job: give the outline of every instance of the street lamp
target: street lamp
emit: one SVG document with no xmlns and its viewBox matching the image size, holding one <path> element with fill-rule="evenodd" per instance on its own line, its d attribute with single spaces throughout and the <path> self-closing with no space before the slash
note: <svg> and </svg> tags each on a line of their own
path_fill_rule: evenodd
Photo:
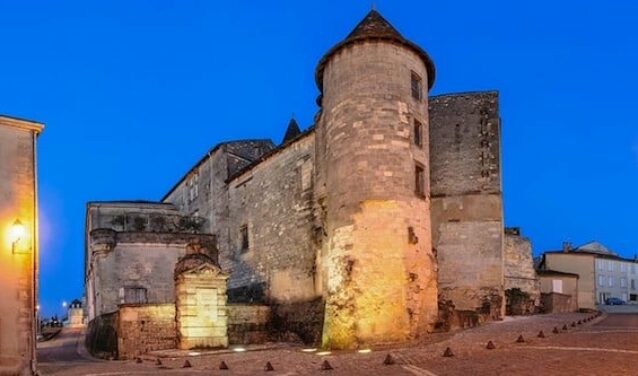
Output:
<svg viewBox="0 0 638 376">
<path fill-rule="evenodd" d="M 10 232 L 10 238 L 12 242 L 12 253 L 16 253 L 16 249 L 20 240 L 25 237 L 26 231 L 25 227 L 20 220 L 21 219 L 16 219 L 11 227 Z"/>
<path fill-rule="evenodd" d="M 65 302 L 64 300 L 62 304 L 63 308 L 66 308 L 68 304 L 67 304 L 66 300 Z"/>
</svg>

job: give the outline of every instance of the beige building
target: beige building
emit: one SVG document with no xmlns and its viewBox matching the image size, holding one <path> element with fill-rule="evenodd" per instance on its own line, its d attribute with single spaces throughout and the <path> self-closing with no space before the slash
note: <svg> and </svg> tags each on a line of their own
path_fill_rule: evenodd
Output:
<svg viewBox="0 0 638 376">
<path fill-rule="evenodd" d="M 574 273 L 569 273 L 550 270 L 537 271 L 540 279 L 540 287 L 544 312 L 549 313 L 559 313 L 574 312 L 579 309 L 578 296 L 578 289 L 579 275 Z"/>
<path fill-rule="evenodd" d="M 572 273 L 579 276 L 578 283 L 578 307 L 585 309 L 596 309 L 595 288 L 595 268 L 594 270 L 595 255 L 590 253 L 580 252 L 572 252 L 566 244 L 564 251 L 553 251 L 545 252 L 539 266 L 539 270 L 549 270 L 561 272 Z"/>
<path fill-rule="evenodd" d="M 579 292 L 578 303 L 580 308 L 594 309 L 597 304 L 604 304 L 607 298 L 619 298 L 628 303 L 633 304 L 638 304 L 638 260 L 623 258 L 600 243 L 593 241 L 574 248 L 568 243 L 564 243 L 562 250 L 545 252 L 539 266 L 540 270 L 551 270 L 579 274 L 578 288 Z"/>
<path fill-rule="evenodd" d="M 41 123 L 0 115 L 0 311 L 0 375 L 32 375 L 35 371 L 35 352 L 37 277 L 38 243 L 37 185 L 36 172 L 36 141 L 43 128 Z"/>
<path fill-rule="evenodd" d="M 87 212 L 87 294 L 90 320 L 117 310 L 118 304 L 130 302 L 127 296 L 144 296 L 144 302 L 161 304 L 176 299 L 166 273 L 184 253 L 185 244 L 158 242 L 151 217 L 159 216 L 156 212 L 202 220 L 197 234 L 206 234 L 216 241 L 214 258 L 228 278 L 228 303 L 258 303 L 269 307 L 271 328 L 275 333 L 290 331 L 304 340 L 335 348 L 352 348 L 379 342 L 408 340 L 426 335 L 437 325 L 466 326 L 504 317 L 504 238 L 500 154 L 500 119 L 497 92 L 472 92 L 428 97 L 435 78 L 435 67 L 427 52 L 404 37 L 373 9 L 347 37 L 324 54 L 314 73 L 320 93 L 314 123 L 302 132 L 293 119 L 280 146 L 269 140 L 246 140 L 223 142 L 213 147 L 171 187 L 159 203 L 90 203 Z"/>
</svg>

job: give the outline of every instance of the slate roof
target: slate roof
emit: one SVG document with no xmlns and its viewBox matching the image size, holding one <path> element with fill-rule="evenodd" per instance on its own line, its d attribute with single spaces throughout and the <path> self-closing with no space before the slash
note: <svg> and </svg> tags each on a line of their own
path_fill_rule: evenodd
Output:
<svg viewBox="0 0 638 376">
<path fill-rule="evenodd" d="M 321 58 L 316 69 L 315 78 L 318 87 L 322 92 L 323 74 L 325 66 L 331 57 L 344 47 L 364 41 L 373 40 L 384 40 L 404 46 L 412 50 L 419 55 L 425 64 L 428 76 L 428 89 L 432 88 L 435 78 L 435 67 L 429 55 L 419 46 L 405 38 L 376 10 L 372 9 L 344 40 L 338 43 L 334 46 Z"/>
<path fill-rule="evenodd" d="M 282 145 L 289 141 L 292 140 L 302 133 L 295 119 L 293 118 L 292 117 L 288 125 L 286 132 L 282 141 Z"/>
</svg>

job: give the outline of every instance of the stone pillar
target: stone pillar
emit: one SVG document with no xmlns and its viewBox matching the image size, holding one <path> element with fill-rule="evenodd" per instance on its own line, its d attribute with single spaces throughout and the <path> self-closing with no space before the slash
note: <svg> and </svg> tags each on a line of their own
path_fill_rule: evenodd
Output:
<svg viewBox="0 0 638 376">
<path fill-rule="evenodd" d="M 176 263 L 175 274 L 176 312 L 177 336 L 177 345 L 179 349 L 210 348 L 224 348 L 228 346 L 227 323 L 227 277 L 213 259 L 206 255 L 199 253 L 187 254 Z"/>
</svg>

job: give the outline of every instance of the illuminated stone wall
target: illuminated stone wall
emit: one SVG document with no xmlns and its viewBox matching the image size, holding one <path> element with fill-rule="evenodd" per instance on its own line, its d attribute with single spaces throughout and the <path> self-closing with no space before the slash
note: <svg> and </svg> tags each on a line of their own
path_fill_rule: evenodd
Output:
<svg viewBox="0 0 638 376">
<path fill-rule="evenodd" d="M 119 307 L 117 318 L 117 344 L 118 359 L 131 359 L 144 354 L 150 351 L 172 349 L 176 348 L 176 339 L 175 304 L 126 304 Z"/>
<path fill-rule="evenodd" d="M 202 255 L 187 255 L 176 264 L 175 277 L 176 311 L 175 320 L 177 324 L 177 348 L 182 349 L 207 348 L 223 348 L 228 346 L 228 338 L 227 329 L 228 322 L 226 284 L 227 277 L 211 259 L 206 260 Z"/>
<path fill-rule="evenodd" d="M 443 319 L 455 321 L 454 314 L 460 312 L 469 317 L 460 317 L 452 326 L 470 326 L 483 321 L 501 319 L 505 312 L 503 257 L 503 217 L 500 160 L 500 121 L 498 109 L 498 95 L 494 92 L 480 92 L 437 96 L 430 98 L 430 138 L 432 209 L 432 241 L 437 254 L 439 270 L 439 301 L 445 313 Z"/>
<path fill-rule="evenodd" d="M 344 48 L 327 62 L 323 77 L 322 115 L 317 132 L 317 159 L 321 170 L 318 176 L 318 199 L 321 206 L 324 237 L 320 265 L 326 303 L 322 344 L 334 348 L 350 348 L 378 342 L 406 340 L 428 332 L 437 318 L 436 262 L 432 253 L 429 211 L 428 113 L 427 98 L 416 100 L 411 96 L 411 71 L 424 78 L 422 91 L 427 92 L 427 78 L 426 67 L 418 55 L 407 48 L 383 42 L 365 42 Z M 417 164 L 423 166 L 425 183 L 423 196 L 416 192 L 415 168 Z M 413 126 L 415 120 L 423 124 L 423 148 L 414 144 Z"/>
<path fill-rule="evenodd" d="M 35 167 L 36 139 L 43 126 L 39 123 L 0 116 L 0 375 L 31 375 L 35 368 L 35 328 L 36 264 L 38 252 L 37 232 L 36 185 L 36 171 Z M 18 241 L 12 228 L 16 220 L 21 221 L 23 233 Z"/>
<path fill-rule="evenodd" d="M 175 299 L 173 272 L 176 262 L 193 247 L 203 248 L 213 259 L 217 259 L 216 240 L 214 236 L 207 234 L 192 234 L 181 232 L 177 229 L 168 227 L 167 222 L 177 221 L 182 216 L 172 204 L 138 202 L 92 202 L 87 205 L 86 254 L 86 288 L 88 319 L 89 321 L 100 315 L 116 311 L 119 304 L 130 303 L 174 303 Z M 136 228 L 132 223 L 137 218 L 143 218 L 148 225 L 144 228 Z M 114 218 L 128 217 L 127 223 L 123 226 L 119 223 L 113 223 Z M 157 227 L 155 217 L 166 219 L 165 226 Z M 132 289 L 145 289 L 136 294 L 131 293 Z"/>
</svg>

